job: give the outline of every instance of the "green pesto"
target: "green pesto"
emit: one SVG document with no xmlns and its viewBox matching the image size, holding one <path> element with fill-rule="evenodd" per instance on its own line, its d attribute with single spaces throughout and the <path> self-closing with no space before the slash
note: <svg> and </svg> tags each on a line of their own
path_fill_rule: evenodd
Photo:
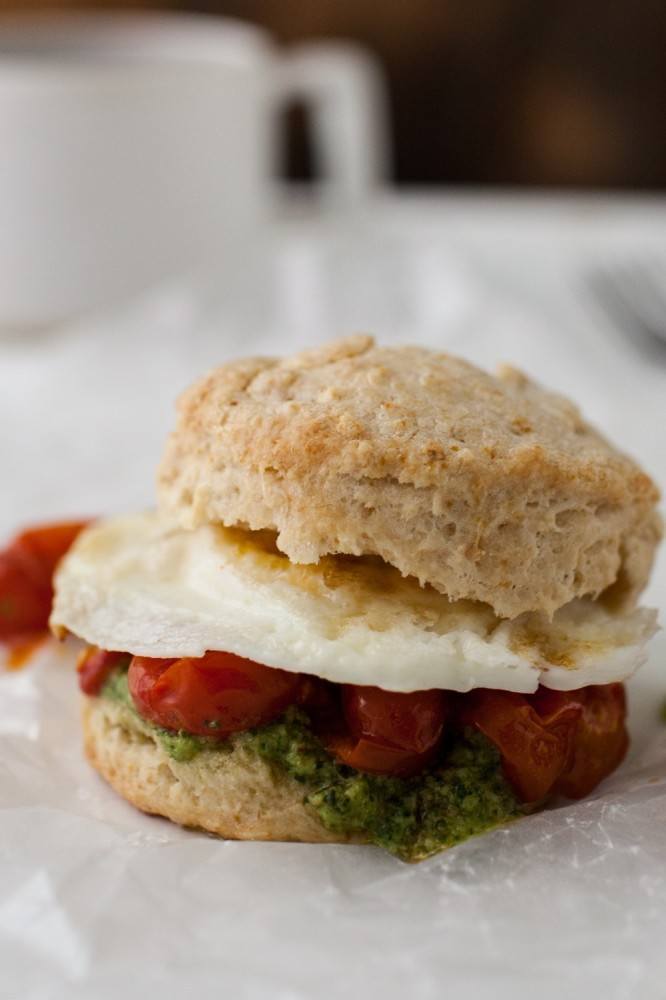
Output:
<svg viewBox="0 0 666 1000">
<path fill-rule="evenodd" d="M 142 718 L 141 723 L 150 728 L 157 737 L 162 747 L 168 755 L 178 762 L 189 762 L 203 750 L 214 746 L 218 742 L 183 731 L 174 732 L 155 725 Z M 101 692 L 103 696 L 119 703 L 137 715 L 136 709 L 129 693 L 126 670 L 119 669 L 112 672 L 106 682 Z"/>
<path fill-rule="evenodd" d="M 263 758 L 282 767 L 296 780 L 305 785 L 305 801 L 316 811 L 324 826 L 334 832 L 358 835 L 406 860 L 416 861 L 521 815 L 522 809 L 503 776 L 498 751 L 480 734 L 468 729 L 450 748 L 438 766 L 410 779 L 365 774 L 336 763 L 313 734 L 303 713 L 291 708 L 279 721 L 244 735 L 244 742 Z"/>
<path fill-rule="evenodd" d="M 135 711 L 133 702 L 130 695 L 128 685 L 128 677 L 127 670 L 121 669 L 114 669 L 105 682 L 101 692 L 102 696 L 121 704 L 127 708 Z"/>
<path fill-rule="evenodd" d="M 522 815 L 522 809 L 502 774 L 499 753 L 481 734 L 467 729 L 446 752 L 440 764 L 411 779 L 366 774 L 337 763 L 313 733 L 306 714 L 292 707 L 277 721 L 235 737 L 244 746 L 303 785 L 305 802 L 314 809 L 325 827 L 335 833 L 357 835 L 405 860 L 416 861 Z M 188 762 L 202 751 L 227 751 L 229 744 L 183 732 L 171 732 L 140 719 L 153 731 L 167 754 L 177 761 Z M 137 714 L 128 691 L 126 671 L 115 671 L 106 682 L 101 695 L 119 702 Z"/>
</svg>

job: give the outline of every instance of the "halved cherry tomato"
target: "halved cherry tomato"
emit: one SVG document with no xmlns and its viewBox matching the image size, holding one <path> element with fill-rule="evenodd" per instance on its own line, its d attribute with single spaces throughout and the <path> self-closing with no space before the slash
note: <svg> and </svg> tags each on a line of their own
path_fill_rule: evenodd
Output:
<svg viewBox="0 0 666 1000">
<path fill-rule="evenodd" d="M 326 746 L 342 763 L 369 773 L 406 776 L 417 772 L 430 762 L 440 741 L 448 709 L 445 695 L 442 691 L 431 690 L 408 693 L 391 692 L 370 686 L 343 685 L 342 706 L 348 732 L 333 732 L 324 738 Z"/>
<path fill-rule="evenodd" d="M 67 551 L 78 534 L 89 522 L 69 522 L 30 529 L 18 535 L 0 555 L 0 641 L 16 641 L 47 629 L 53 597 L 52 579 L 58 562 Z"/>
<path fill-rule="evenodd" d="M 98 695 L 107 679 L 114 668 L 129 660 L 129 655 L 121 652 L 110 652 L 93 646 L 86 648 L 79 658 L 76 667 L 79 674 L 79 687 L 86 694 L 92 696 Z"/>
<path fill-rule="evenodd" d="M 128 674 L 129 693 L 141 715 L 166 729 L 187 731 L 195 734 L 224 736 L 268 723 L 299 699 L 301 675 L 262 665 L 251 660 L 223 652 L 209 652 L 200 658 L 165 659 L 133 657 Z"/>
<path fill-rule="evenodd" d="M 476 727 L 499 748 L 506 776 L 521 800 L 528 803 L 539 801 L 552 791 L 558 779 L 571 764 L 578 723 L 582 712 L 580 703 L 573 700 L 545 707 L 542 716 L 524 695 L 508 692 L 480 689 L 469 694 L 463 699 L 460 719 L 463 724 Z"/>
<path fill-rule="evenodd" d="M 554 791 L 573 799 L 582 798 L 588 794 L 622 762 L 628 748 L 629 740 L 625 724 L 626 714 L 626 697 L 623 685 L 616 683 L 607 685 L 591 686 L 570 692 L 561 692 L 540 688 L 532 700 L 539 714 L 561 712 L 574 702 L 581 708 L 575 735 L 572 758 L 555 785 Z"/>
</svg>

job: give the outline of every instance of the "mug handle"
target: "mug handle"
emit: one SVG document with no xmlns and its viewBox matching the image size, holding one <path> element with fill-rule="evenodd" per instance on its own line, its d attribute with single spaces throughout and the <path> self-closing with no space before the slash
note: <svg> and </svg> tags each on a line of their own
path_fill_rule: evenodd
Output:
<svg viewBox="0 0 666 1000">
<path fill-rule="evenodd" d="M 382 71 L 376 59 L 362 47 L 352 43 L 314 42 L 295 46 L 278 60 L 274 92 L 281 104 L 296 99 L 305 101 L 313 110 L 313 139 L 317 164 L 323 177 L 322 194 L 333 207 L 355 206 L 383 185 L 390 176 L 390 151 L 388 102 Z"/>
</svg>

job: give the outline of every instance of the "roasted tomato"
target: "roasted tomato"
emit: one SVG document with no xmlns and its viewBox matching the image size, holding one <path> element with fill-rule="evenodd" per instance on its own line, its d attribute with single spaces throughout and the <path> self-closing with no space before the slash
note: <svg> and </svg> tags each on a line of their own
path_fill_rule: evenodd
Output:
<svg viewBox="0 0 666 1000">
<path fill-rule="evenodd" d="M 20 640 L 27 636 L 47 629 L 53 597 L 53 575 L 59 561 L 67 551 L 78 534 L 89 522 L 71 522 L 44 526 L 28 530 L 16 537 L 6 550 L 0 553 L 0 641 Z"/>
<path fill-rule="evenodd" d="M 443 692 L 433 690 L 404 693 L 391 692 L 370 686 L 343 685 L 342 701 L 345 729 L 325 736 L 324 740 L 329 750 L 343 763 L 369 773 L 406 776 L 418 772 L 431 761 L 441 738 L 447 713 L 447 700 Z"/>
<path fill-rule="evenodd" d="M 497 746 L 502 756 L 504 771 L 519 797 L 526 802 L 535 802 L 552 793 L 572 798 L 583 798 L 622 761 L 628 746 L 628 737 L 625 725 L 626 705 L 624 689 L 620 683 L 562 692 L 542 688 L 529 697 L 511 693 L 485 690 L 471 693 L 462 701 L 461 722 L 475 726 Z"/>
<path fill-rule="evenodd" d="M 570 692 L 560 692 L 541 688 L 533 698 L 534 705 L 541 715 L 550 717 L 567 710 L 568 706 L 574 704 L 579 707 L 579 719 L 576 730 L 572 758 L 556 783 L 554 791 L 573 799 L 582 798 L 588 794 L 621 763 L 627 751 L 629 740 L 625 724 L 626 714 L 626 698 L 623 684 L 616 683 L 607 685 L 591 686 Z"/>
<path fill-rule="evenodd" d="M 164 728 L 202 735 L 216 735 L 221 737 L 268 723 L 300 698 L 301 675 L 265 666 L 250 660 L 226 652 L 209 652 L 200 658 L 160 659 L 134 656 L 129 667 L 128 682 L 131 696 L 141 715 Z"/>
<path fill-rule="evenodd" d="M 93 696 L 98 695 L 113 669 L 130 661 L 130 655 L 122 652 L 111 652 L 92 646 L 85 649 L 78 659 L 76 667 L 79 675 L 79 687 L 85 694 Z"/>
<path fill-rule="evenodd" d="M 544 707 L 543 715 L 521 694 L 481 689 L 466 695 L 462 703 L 461 722 L 478 728 L 500 751 L 505 773 L 520 799 L 526 803 L 539 801 L 552 791 L 557 781 L 572 762 L 577 728 L 582 711 L 580 703 L 572 700 Z"/>
</svg>

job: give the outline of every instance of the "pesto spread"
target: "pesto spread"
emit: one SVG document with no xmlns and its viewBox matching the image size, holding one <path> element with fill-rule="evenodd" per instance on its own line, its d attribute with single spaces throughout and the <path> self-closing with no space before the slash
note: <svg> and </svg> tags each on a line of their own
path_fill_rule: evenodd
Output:
<svg viewBox="0 0 666 1000">
<path fill-rule="evenodd" d="M 116 670 L 111 673 L 100 694 L 122 705 L 140 719 L 142 724 L 150 729 L 157 738 L 164 751 L 177 762 L 188 762 L 204 749 L 219 746 L 219 741 L 209 739 L 182 731 L 172 731 L 160 727 L 139 716 L 129 693 L 126 670 Z"/>
<path fill-rule="evenodd" d="M 309 727 L 307 717 L 296 709 L 289 709 L 281 720 L 243 736 L 244 741 L 265 759 L 285 768 L 290 775 L 306 787 L 305 800 L 316 811 L 324 825 L 333 832 L 357 834 L 407 860 L 419 860 L 520 815 L 521 808 L 502 774 L 499 753 L 481 734 L 468 729 L 449 749 L 440 765 L 410 779 L 366 774 L 337 763 L 327 752 Z"/>
<path fill-rule="evenodd" d="M 356 835 L 406 860 L 417 861 L 521 815 L 522 808 L 502 774 L 498 750 L 479 733 L 466 729 L 447 750 L 439 764 L 410 779 L 367 774 L 336 762 L 311 730 L 306 714 L 292 707 L 278 721 L 233 737 L 265 760 L 285 771 L 303 786 L 304 800 L 316 812 L 325 827 L 335 833 Z M 202 751 L 220 752 L 220 741 L 181 732 L 171 732 L 140 720 L 150 726 L 166 753 L 179 762 L 189 761 Z M 126 672 L 116 671 L 108 680 L 101 694 L 122 703 L 136 714 L 127 686 Z"/>
</svg>

